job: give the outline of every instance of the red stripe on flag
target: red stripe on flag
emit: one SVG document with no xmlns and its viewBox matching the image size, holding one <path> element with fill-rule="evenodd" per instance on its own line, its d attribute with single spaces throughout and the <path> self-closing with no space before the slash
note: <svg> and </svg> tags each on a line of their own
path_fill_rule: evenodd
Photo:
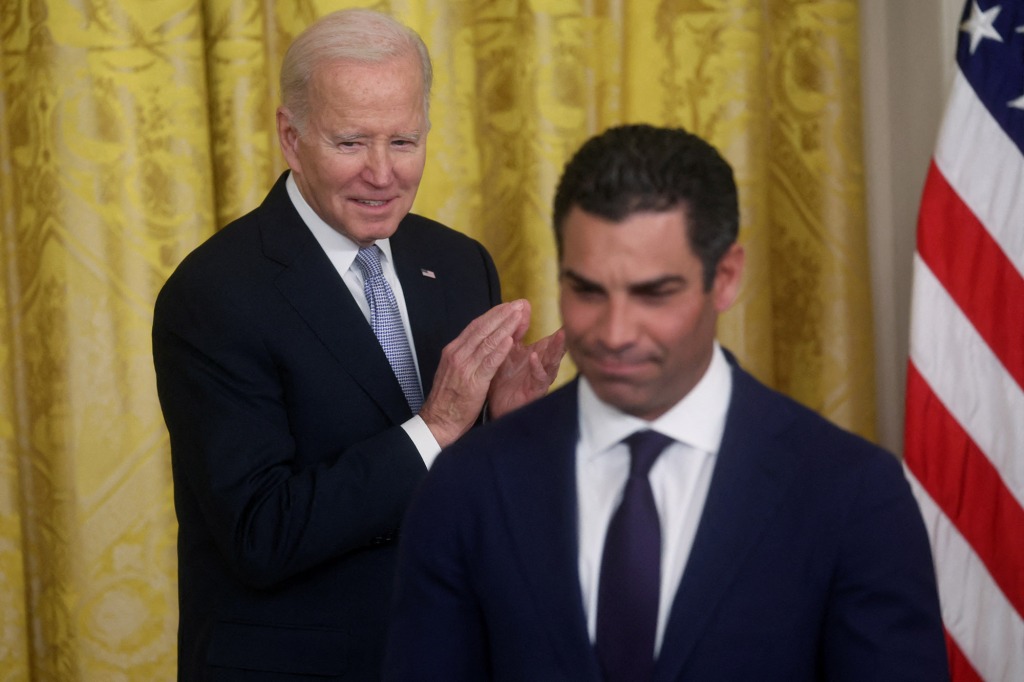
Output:
<svg viewBox="0 0 1024 682">
<path fill-rule="evenodd" d="M 1024 389 L 1024 279 L 981 223 L 948 183 L 933 161 L 930 166 L 919 214 L 917 248 L 919 254 L 1018 384 Z"/>
<path fill-rule="evenodd" d="M 948 659 L 951 675 L 951 679 L 957 682 L 984 682 L 980 676 L 963 654 L 961 650 L 946 629 L 945 635 Z"/>
<path fill-rule="evenodd" d="M 908 367 L 905 460 L 907 465 L 924 488 L 968 542 L 1014 609 L 1024 616 L 1024 543 L 1011 539 L 1020 538 L 1024 525 L 1024 511 L 1003 482 L 998 472 L 933 392 L 911 361 Z"/>
</svg>

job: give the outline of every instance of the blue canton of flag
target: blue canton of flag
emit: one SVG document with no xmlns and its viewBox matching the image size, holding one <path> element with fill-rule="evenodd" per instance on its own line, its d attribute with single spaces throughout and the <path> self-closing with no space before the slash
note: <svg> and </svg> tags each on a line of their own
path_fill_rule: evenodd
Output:
<svg viewBox="0 0 1024 682">
<path fill-rule="evenodd" d="M 965 5 L 957 54 L 957 61 L 961 70 L 988 110 L 1020 150 L 1024 153 L 1024 0 L 972 0 Z"/>
</svg>

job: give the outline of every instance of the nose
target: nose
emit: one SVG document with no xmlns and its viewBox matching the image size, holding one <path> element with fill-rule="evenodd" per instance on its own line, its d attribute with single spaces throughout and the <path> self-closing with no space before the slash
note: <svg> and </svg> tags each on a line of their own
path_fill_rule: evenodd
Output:
<svg viewBox="0 0 1024 682">
<path fill-rule="evenodd" d="M 378 145 L 371 145 L 367 151 L 366 160 L 363 175 L 365 181 L 374 186 L 382 187 L 391 183 L 393 176 L 393 163 L 390 151 L 386 146 Z"/>
<path fill-rule="evenodd" d="M 598 321 L 597 334 L 597 339 L 604 349 L 610 351 L 621 351 L 633 346 L 638 332 L 636 319 L 629 301 L 612 295 L 606 302 Z"/>
</svg>

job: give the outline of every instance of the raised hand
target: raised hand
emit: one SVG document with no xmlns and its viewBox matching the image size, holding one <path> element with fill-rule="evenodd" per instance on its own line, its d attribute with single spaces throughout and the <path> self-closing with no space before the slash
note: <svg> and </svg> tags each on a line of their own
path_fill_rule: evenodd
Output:
<svg viewBox="0 0 1024 682">
<path fill-rule="evenodd" d="M 529 345 L 524 345 L 521 341 L 528 327 L 529 317 L 529 305 L 527 302 L 526 315 L 526 324 L 522 324 L 516 331 L 513 345 L 502 364 L 493 377 L 488 395 L 488 408 L 491 416 L 496 418 L 508 413 L 545 394 L 557 376 L 561 360 L 565 352 L 565 337 L 562 329 Z"/>
<path fill-rule="evenodd" d="M 517 300 L 496 306 L 470 323 L 463 332 L 443 349 L 431 392 L 426 398 L 419 414 L 441 447 L 449 445 L 466 432 L 479 416 L 493 379 L 513 348 L 522 337 L 529 323 L 530 306 L 526 300 Z"/>
</svg>

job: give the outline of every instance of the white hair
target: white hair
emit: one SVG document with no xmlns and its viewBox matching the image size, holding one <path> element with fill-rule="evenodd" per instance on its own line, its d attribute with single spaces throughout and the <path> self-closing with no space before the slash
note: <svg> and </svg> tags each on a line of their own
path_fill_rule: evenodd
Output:
<svg viewBox="0 0 1024 682">
<path fill-rule="evenodd" d="M 281 68 L 280 83 L 282 103 L 291 113 L 293 124 L 300 133 L 304 132 L 310 111 L 308 84 L 314 71 L 321 64 L 344 60 L 374 64 L 409 55 L 415 55 L 421 64 L 424 114 L 429 126 L 429 101 L 432 82 L 432 67 L 427 47 L 416 32 L 388 15 L 368 9 L 355 8 L 340 10 L 324 16 L 308 27 L 295 39 L 286 51 Z"/>
</svg>

